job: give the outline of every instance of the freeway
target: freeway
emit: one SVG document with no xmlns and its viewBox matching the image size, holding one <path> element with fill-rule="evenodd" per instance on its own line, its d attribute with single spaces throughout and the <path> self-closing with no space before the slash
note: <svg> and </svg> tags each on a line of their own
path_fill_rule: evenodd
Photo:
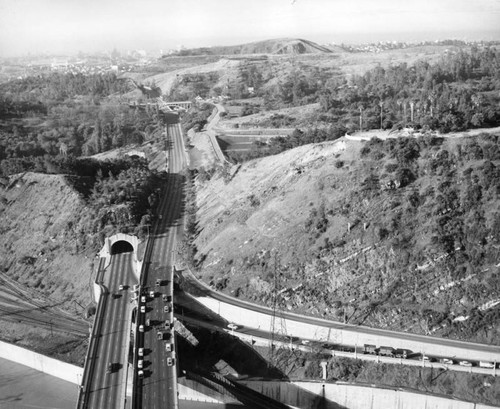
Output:
<svg viewBox="0 0 500 409">
<path fill-rule="evenodd" d="M 166 125 L 169 175 L 162 193 L 158 213 L 158 219 L 151 238 L 150 252 L 147 256 L 141 279 L 141 293 L 145 298 L 146 312 L 139 315 L 139 324 L 144 325 L 144 332 L 138 336 L 138 347 L 144 348 L 142 357 L 143 377 L 134 377 L 136 384 L 134 399 L 134 407 L 148 409 L 177 408 L 177 382 L 175 346 L 175 338 L 173 332 L 173 277 L 174 251 L 177 241 L 182 236 L 184 201 L 184 184 L 185 178 L 181 173 L 187 166 L 186 156 L 180 123 Z M 139 362 L 141 357 L 135 358 Z"/>
<path fill-rule="evenodd" d="M 99 317 L 96 317 L 95 328 L 93 334 L 95 344 L 94 353 L 87 358 L 86 370 L 90 371 L 87 383 L 83 385 L 83 399 L 80 399 L 78 407 L 91 409 L 106 408 L 123 408 L 125 404 L 126 385 L 128 366 L 128 358 L 132 308 L 131 299 L 132 294 L 127 289 L 137 283 L 133 273 L 133 253 L 116 254 L 111 257 L 109 267 L 102 273 L 101 285 L 102 291 L 99 302 L 100 306 Z M 124 287 L 120 291 L 120 285 Z"/>
<path fill-rule="evenodd" d="M 343 323 L 281 311 L 274 312 L 270 308 L 237 299 L 215 291 L 199 281 L 188 271 L 183 271 L 183 277 L 192 285 L 198 288 L 198 293 L 204 293 L 205 297 L 197 297 L 197 301 L 238 325 L 256 329 L 270 328 L 274 316 L 287 331 L 288 336 L 337 345 L 343 345 L 351 347 L 361 347 L 365 344 L 383 345 L 395 348 L 408 349 L 414 352 L 437 357 L 445 357 L 456 360 L 500 362 L 500 346 L 467 342 L 409 333 L 392 331 Z"/>
</svg>

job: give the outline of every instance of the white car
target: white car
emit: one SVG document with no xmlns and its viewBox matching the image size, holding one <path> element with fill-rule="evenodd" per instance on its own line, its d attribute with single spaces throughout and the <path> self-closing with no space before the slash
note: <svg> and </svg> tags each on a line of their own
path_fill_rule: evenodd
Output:
<svg viewBox="0 0 500 409">
<path fill-rule="evenodd" d="M 146 306 L 142 305 L 140 308 L 140 312 L 142 313 L 146 313 Z"/>
<path fill-rule="evenodd" d="M 144 325 L 139 325 L 139 332 L 144 332 Z"/>
<path fill-rule="evenodd" d="M 138 348 L 138 356 L 142 357 L 143 355 L 144 357 L 144 348 L 140 347 L 142 348 Z"/>
<path fill-rule="evenodd" d="M 143 378 L 144 376 L 144 372 L 143 370 L 139 370 L 137 374 L 138 374 L 138 377 Z"/>
<path fill-rule="evenodd" d="M 155 298 L 155 291 L 151 290 L 149 294 L 151 298 Z"/>
<path fill-rule="evenodd" d="M 228 328 L 234 331 L 235 330 L 239 328 L 239 326 L 233 323 L 231 323 L 227 325 Z"/>
<path fill-rule="evenodd" d="M 474 365 L 470 362 L 465 360 L 463 360 L 459 362 L 459 365 L 466 367 L 471 367 Z"/>
<path fill-rule="evenodd" d="M 172 344 L 168 343 L 166 343 L 165 346 L 167 352 L 171 352 L 172 350 Z"/>
<path fill-rule="evenodd" d="M 146 303 L 146 296 L 141 296 L 141 303 Z"/>
<path fill-rule="evenodd" d="M 441 360 L 440 358 L 440 363 L 448 365 L 452 365 L 454 364 L 453 360 L 452 360 L 448 358 L 442 358 Z"/>
<path fill-rule="evenodd" d="M 141 369 L 143 368 L 143 360 L 138 360 L 138 368 Z"/>
</svg>

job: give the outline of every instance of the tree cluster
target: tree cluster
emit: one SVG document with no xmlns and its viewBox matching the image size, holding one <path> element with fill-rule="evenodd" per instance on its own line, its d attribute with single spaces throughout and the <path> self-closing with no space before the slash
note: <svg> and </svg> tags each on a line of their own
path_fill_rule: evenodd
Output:
<svg viewBox="0 0 500 409">
<path fill-rule="evenodd" d="M 342 77 L 332 80 L 320 93 L 319 100 L 324 120 L 344 123 L 350 130 L 369 129 L 388 129 L 409 126 L 417 128 L 436 129 L 442 132 L 460 131 L 471 128 L 497 126 L 500 122 L 500 111 L 498 107 L 498 94 L 492 92 L 500 89 L 500 54 L 495 48 L 472 48 L 469 52 L 462 50 L 454 54 L 445 55 L 438 63 L 419 62 L 412 66 L 405 63 L 387 68 L 377 67 L 362 75 L 353 76 L 349 81 Z"/>
</svg>

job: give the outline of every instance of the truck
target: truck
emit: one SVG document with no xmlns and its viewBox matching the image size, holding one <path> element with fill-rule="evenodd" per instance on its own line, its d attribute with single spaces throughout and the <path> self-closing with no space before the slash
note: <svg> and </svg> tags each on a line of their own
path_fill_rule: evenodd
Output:
<svg viewBox="0 0 500 409">
<path fill-rule="evenodd" d="M 495 368 L 495 363 L 487 361 L 480 361 L 479 363 L 479 367 L 486 368 Z"/>
<path fill-rule="evenodd" d="M 387 346 L 381 346 L 379 349 L 379 355 L 384 356 L 393 357 L 394 355 L 394 348 Z"/>
<path fill-rule="evenodd" d="M 376 345 L 366 344 L 364 344 L 363 354 L 369 354 L 376 355 L 377 353 L 377 349 Z"/>
<path fill-rule="evenodd" d="M 410 350 L 404 349 L 399 349 L 399 348 L 394 350 L 394 355 L 396 358 L 400 358 L 407 359 L 408 357 L 409 352 L 411 352 Z"/>
</svg>

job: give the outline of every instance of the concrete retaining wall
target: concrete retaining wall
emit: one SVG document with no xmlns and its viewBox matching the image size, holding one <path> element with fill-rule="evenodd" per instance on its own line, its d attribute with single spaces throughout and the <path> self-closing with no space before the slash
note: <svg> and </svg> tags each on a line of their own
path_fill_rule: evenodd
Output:
<svg viewBox="0 0 500 409">
<path fill-rule="evenodd" d="M 497 407 L 450 399 L 439 396 L 427 395 L 395 389 L 383 389 L 366 386 L 338 383 L 333 384 L 316 382 L 283 382 L 241 381 L 241 383 L 259 392 L 289 405 L 307 409 L 389 409 L 493 409 Z"/>
<path fill-rule="evenodd" d="M 405 348 L 417 353 L 461 359 L 489 361 L 494 362 L 500 362 L 500 348 L 488 347 L 478 344 L 455 342 L 455 347 L 448 344 L 438 343 L 439 339 L 428 338 L 410 339 L 403 334 L 385 332 L 385 334 L 372 331 L 365 331 L 361 328 L 350 325 L 341 325 L 336 328 L 326 326 L 329 322 L 325 321 L 325 325 L 301 322 L 286 318 L 294 314 L 282 313 L 275 317 L 281 326 L 287 330 L 287 335 L 337 344 L 341 344 L 361 347 L 365 344 L 386 345 L 396 348 Z M 196 297 L 197 301 L 227 320 L 233 322 L 245 323 L 245 327 L 266 330 L 271 329 L 272 315 L 272 310 L 268 309 L 268 313 L 254 311 L 208 297 Z M 318 323 L 322 321 L 318 319 Z"/>
<path fill-rule="evenodd" d="M 0 357 L 29 367 L 46 374 L 59 378 L 77 385 L 79 385 L 81 381 L 83 373 L 83 368 L 57 360 L 18 346 L 8 343 L 0 341 Z"/>
</svg>

